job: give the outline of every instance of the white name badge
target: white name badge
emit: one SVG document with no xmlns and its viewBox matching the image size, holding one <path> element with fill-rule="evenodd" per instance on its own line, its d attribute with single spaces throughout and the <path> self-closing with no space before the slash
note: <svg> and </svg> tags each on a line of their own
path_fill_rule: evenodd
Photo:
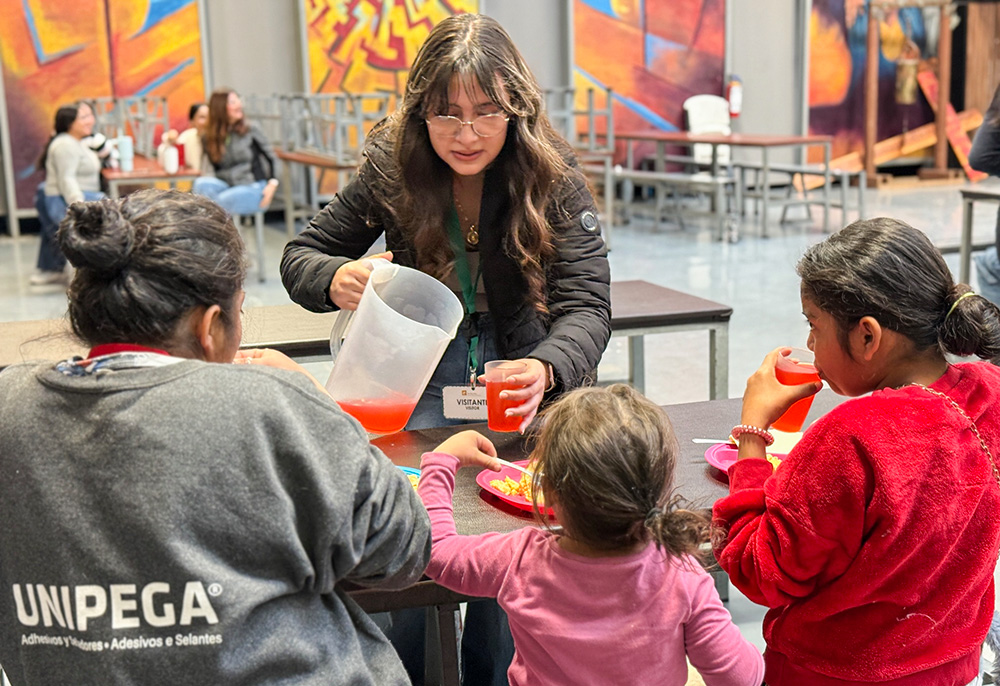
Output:
<svg viewBox="0 0 1000 686">
<path fill-rule="evenodd" d="M 486 392 L 485 386 L 478 386 L 472 389 L 468 384 L 459 386 L 443 386 L 443 416 L 449 419 L 456 419 L 484 421 L 488 419 Z"/>
</svg>

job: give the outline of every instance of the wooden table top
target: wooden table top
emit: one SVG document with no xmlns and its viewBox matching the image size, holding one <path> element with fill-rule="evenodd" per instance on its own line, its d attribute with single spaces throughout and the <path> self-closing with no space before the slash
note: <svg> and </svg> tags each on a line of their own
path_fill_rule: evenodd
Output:
<svg viewBox="0 0 1000 686">
<path fill-rule="evenodd" d="M 345 169 L 354 169 L 358 167 L 360 161 L 345 161 L 331 154 L 318 151 L 308 150 L 285 150 L 281 148 L 274 148 L 274 152 L 277 158 L 282 160 L 304 164 L 321 168 L 342 170 Z"/>
<path fill-rule="evenodd" d="M 728 321 L 733 313 L 731 307 L 647 282 L 635 280 L 612 283 L 612 331 L 622 331 L 675 324 L 704 324 Z M 278 349 L 293 358 L 328 354 L 330 333 L 336 313 L 313 313 L 293 304 L 247 308 L 243 318 L 243 348 L 268 347 Z M 86 353 L 86 347 L 72 337 L 67 319 L 0 322 L 0 369 L 9 365 L 30 360 L 59 360 Z"/>
<path fill-rule="evenodd" d="M 810 145 L 828 143 L 832 141 L 832 136 L 815 134 L 803 135 L 783 135 L 740 133 L 726 134 L 714 134 L 708 133 L 696 134 L 685 131 L 667 131 L 652 129 L 616 131 L 614 136 L 618 139 L 675 143 L 703 143 L 707 144 L 754 147 L 775 147 L 793 145 Z"/>
<path fill-rule="evenodd" d="M 980 189 L 968 188 L 970 189 L 959 189 L 963 199 L 979 200 L 994 201 L 1000 201 L 1000 190 Z"/>
<path fill-rule="evenodd" d="M 201 172 L 185 167 L 173 174 L 169 174 L 156 160 L 136 155 L 133 162 L 133 171 L 127 172 L 117 169 L 104 168 L 101 173 L 103 177 L 109 181 L 149 180 L 153 179 L 158 180 L 162 179 L 191 180 L 199 177 Z"/>
<path fill-rule="evenodd" d="M 692 443 L 692 438 L 726 438 L 733 426 L 739 422 L 742 399 L 737 398 L 664 406 L 672 424 L 680 447 L 675 472 L 675 489 L 695 508 L 708 509 L 719 499 L 728 495 L 728 481 L 725 474 L 705 461 L 705 454 L 710 445 Z M 532 513 L 517 509 L 482 490 L 475 481 L 479 469 L 465 468 L 458 471 L 454 495 L 455 519 L 460 535 L 474 535 L 494 531 L 507 532 L 534 522 Z M 484 423 L 394 433 L 373 439 L 372 443 L 399 466 L 419 468 L 421 454 L 428 452 L 457 431 L 474 428 L 488 437 L 497 448 L 498 456 L 509 461 L 527 459 L 532 446 L 519 433 L 498 433 L 489 431 Z M 822 390 L 816 397 L 806 421 L 806 427 L 845 399 L 829 390 Z"/>
</svg>

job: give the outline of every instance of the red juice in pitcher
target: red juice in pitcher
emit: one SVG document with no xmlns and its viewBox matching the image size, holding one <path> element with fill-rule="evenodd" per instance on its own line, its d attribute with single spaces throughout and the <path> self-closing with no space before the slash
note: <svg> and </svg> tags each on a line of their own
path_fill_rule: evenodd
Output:
<svg viewBox="0 0 1000 686">
<path fill-rule="evenodd" d="M 820 381 L 820 377 L 815 367 L 812 363 L 812 353 L 807 351 L 793 350 L 792 355 L 780 357 L 775 367 L 775 374 L 778 381 L 785 385 L 797 385 Z M 772 424 L 772 428 L 782 431 L 791 432 L 797 432 L 801 430 L 815 396 L 811 395 L 796 402 L 780 417 Z"/>
<path fill-rule="evenodd" d="M 338 405 L 347 413 L 359 421 L 368 432 L 385 434 L 399 431 L 403 429 L 415 408 L 416 400 L 399 393 L 394 393 L 385 397 L 373 399 L 357 399 L 337 400 Z"/>
</svg>

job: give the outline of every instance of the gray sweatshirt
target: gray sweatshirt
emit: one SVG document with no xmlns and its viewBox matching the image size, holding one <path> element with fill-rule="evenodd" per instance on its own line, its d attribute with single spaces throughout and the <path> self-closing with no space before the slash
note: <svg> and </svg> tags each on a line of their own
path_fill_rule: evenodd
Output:
<svg viewBox="0 0 1000 686">
<path fill-rule="evenodd" d="M 0 664 L 17 686 L 64 684 L 220 685 L 224 684 L 377 685 L 409 683 L 401 664 L 383 635 L 341 588 L 341 582 L 401 589 L 420 578 L 430 555 L 429 518 L 404 474 L 370 444 L 362 428 L 300 374 L 255 366 L 212 364 L 188 360 L 166 366 L 116 370 L 85 376 L 66 376 L 50 365 L 15 365 L 0 373 Z"/>
<path fill-rule="evenodd" d="M 209 158 L 206 150 L 204 154 L 201 167 L 203 175 L 214 176 L 224 181 L 231 186 L 253 184 L 256 180 L 252 170 L 253 144 L 255 140 L 264 155 L 269 158 L 272 168 L 272 177 L 278 176 L 275 157 L 272 146 L 262 131 L 256 125 L 250 124 L 247 133 L 242 135 L 233 131 L 228 135 L 219 164 L 213 164 Z"/>
</svg>

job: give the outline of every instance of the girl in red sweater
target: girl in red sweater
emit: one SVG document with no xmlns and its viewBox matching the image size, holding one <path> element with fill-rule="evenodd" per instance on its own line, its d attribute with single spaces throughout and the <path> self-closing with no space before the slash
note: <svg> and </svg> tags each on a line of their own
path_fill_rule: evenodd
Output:
<svg viewBox="0 0 1000 686">
<path fill-rule="evenodd" d="M 950 363 L 944 353 L 993 359 L 1000 355 L 1000 310 L 962 284 L 955 284 L 942 257 L 922 233 L 901 222 L 884 218 L 857 222 L 807 251 L 798 264 L 803 311 L 811 327 L 808 342 L 821 377 L 838 393 L 852 397 L 812 425 L 776 473 L 764 458 L 769 426 L 795 401 L 819 390 L 820 384 L 781 386 L 773 369 L 782 349 L 772 351 L 747 382 L 739 430 L 739 461 L 729 469 L 730 495 L 715 504 L 714 518 L 725 534 L 715 553 L 734 584 L 755 602 L 771 607 L 764 620 L 766 680 L 770 686 L 841 686 L 874 682 L 896 686 L 961 686 L 977 679 L 980 649 L 993 613 L 993 572 L 1000 543 L 1000 369 L 987 362 Z"/>
</svg>

